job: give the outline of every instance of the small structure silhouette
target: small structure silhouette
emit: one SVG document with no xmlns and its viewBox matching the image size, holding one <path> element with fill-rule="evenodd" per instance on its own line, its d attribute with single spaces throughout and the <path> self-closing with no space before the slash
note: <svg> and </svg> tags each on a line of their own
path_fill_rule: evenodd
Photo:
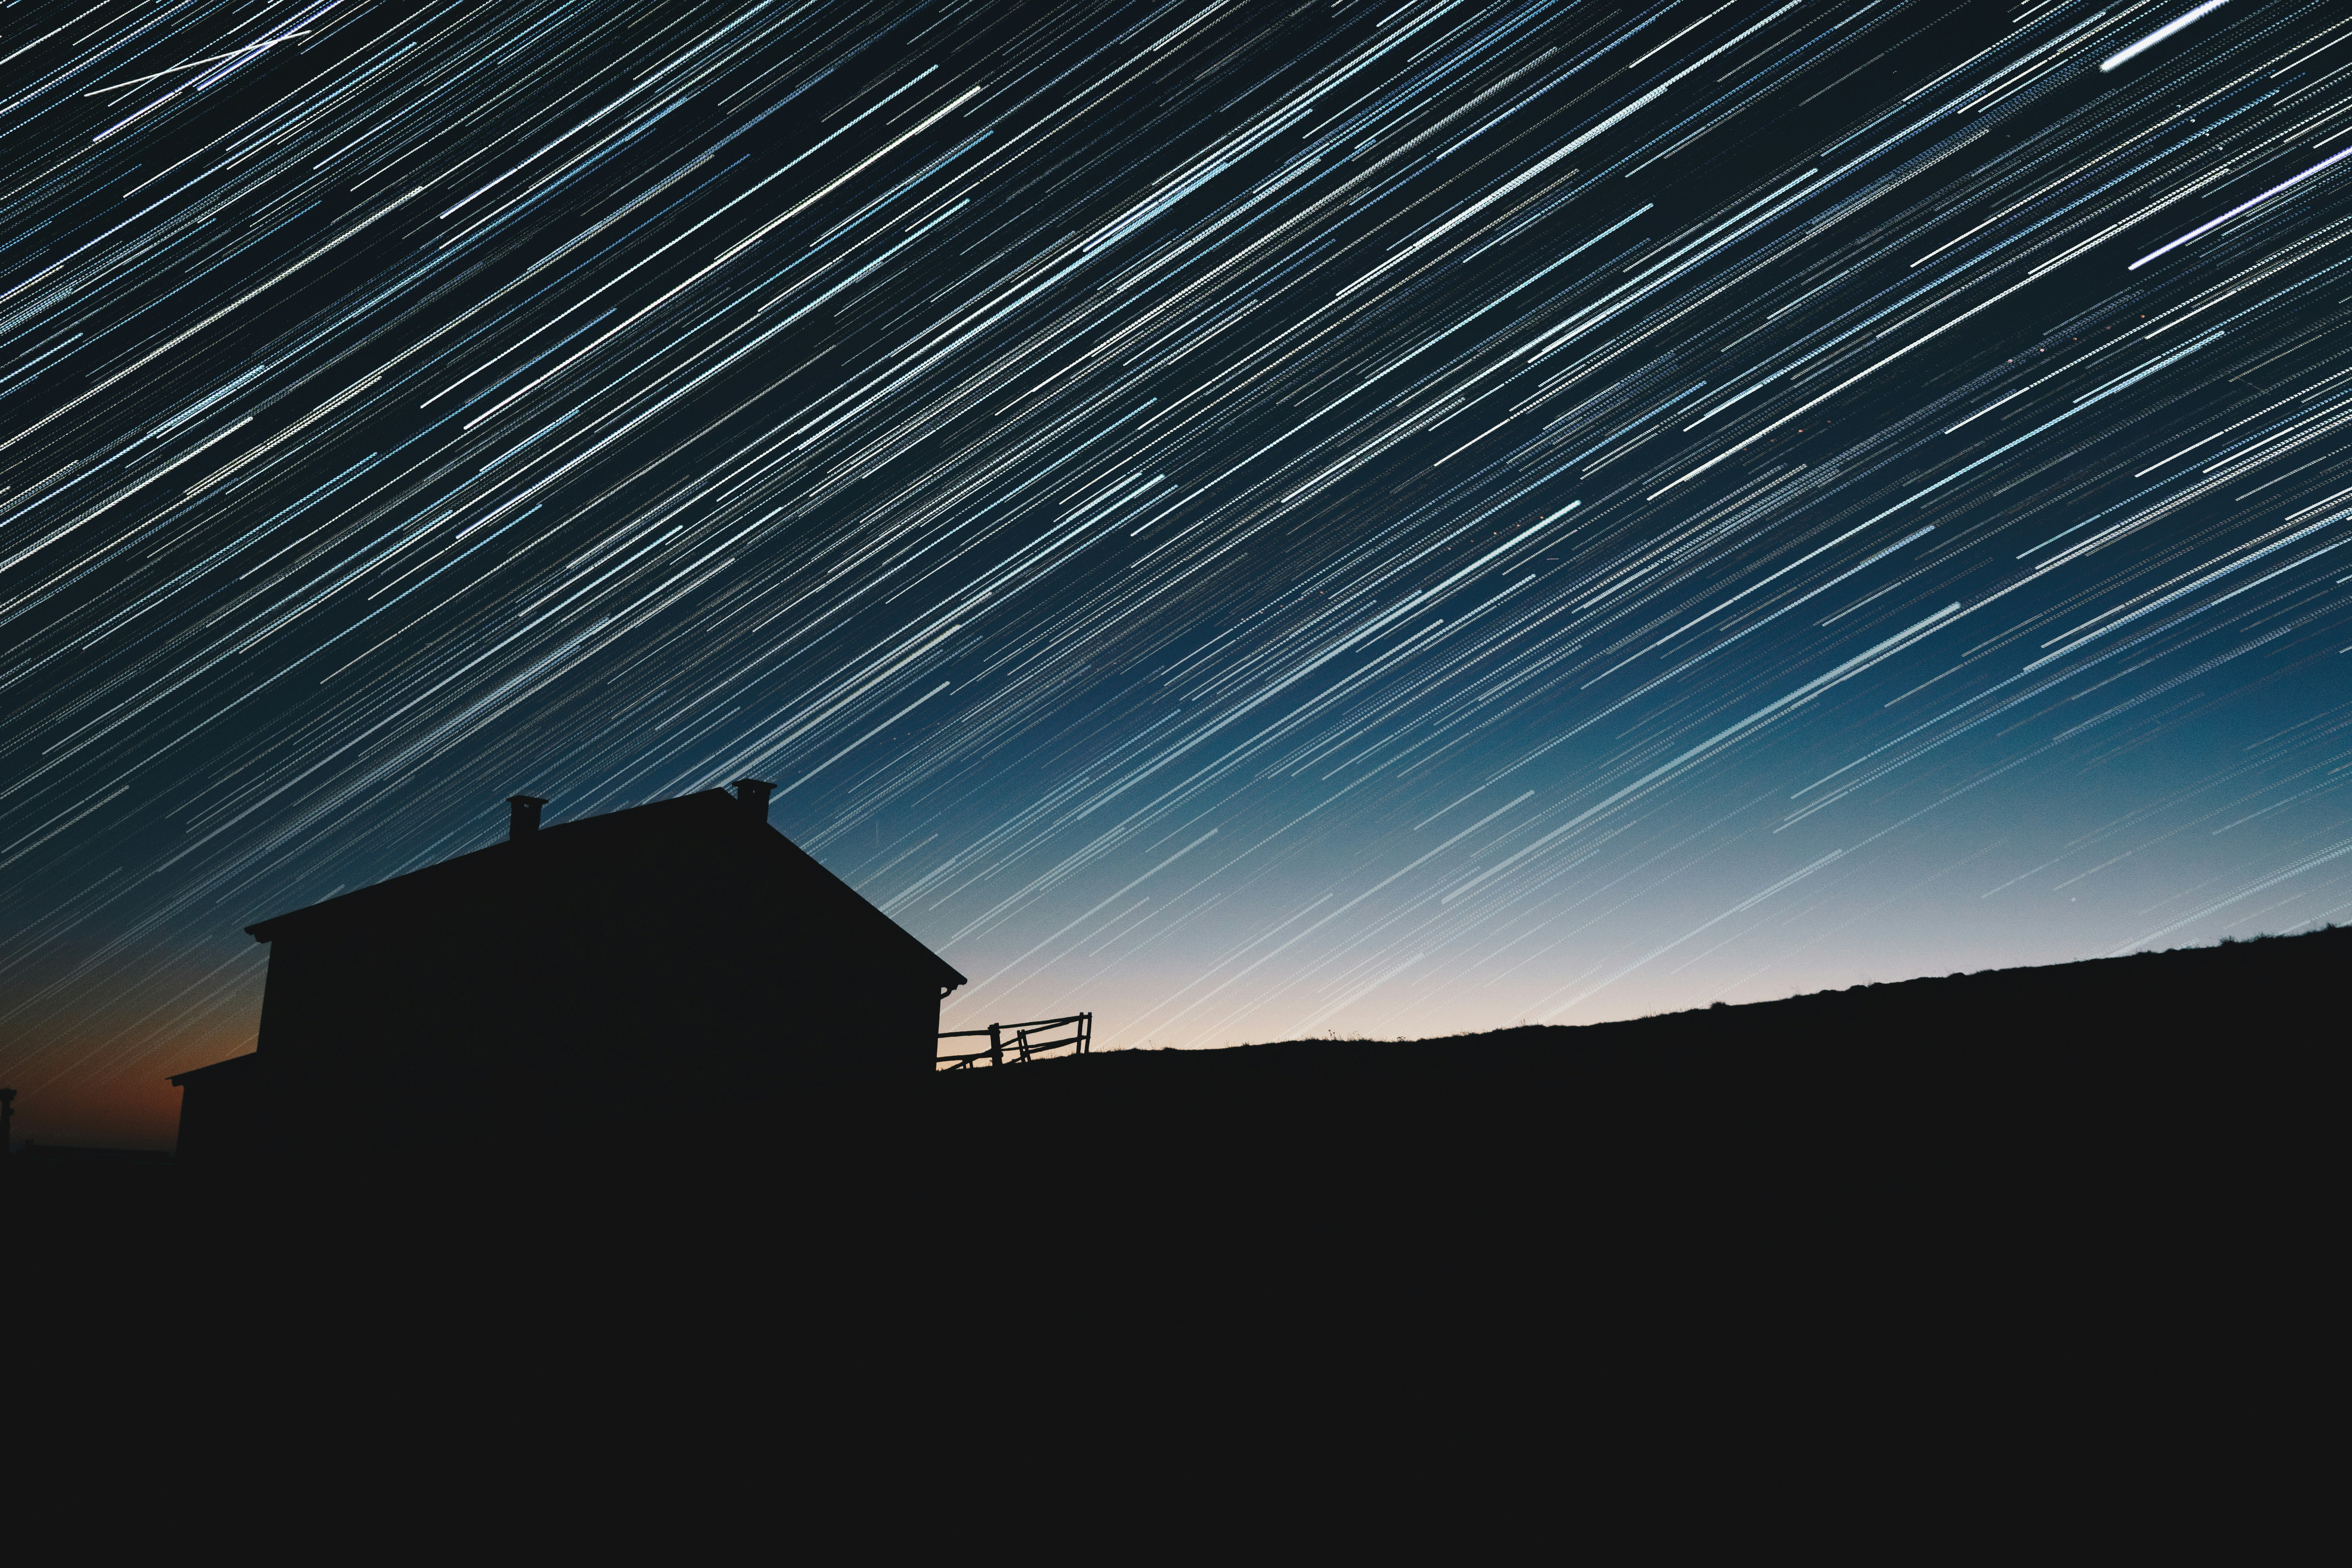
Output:
<svg viewBox="0 0 2352 1568">
<path fill-rule="evenodd" d="M 745 778 L 737 784 L 542 828 L 541 797 L 511 796 L 508 840 L 246 928 L 271 949 L 257 1052 L 173 1078 L 183 1089 L 182 1152 L 190 1165 L 241 1162 L 257 1145 L 306 1163 L 432 1150 L 470 1153 L 513 1146 L 591 1152 L 652 1127 L 694 1128 L 763 1109 L 810 1082 L 921 1075 L 934 1070 L 940 1001 L 966 978 L 767 823 L 769 783 Z"/>
<path fill-rule="evenodd" d="M 168 1083 L 183 1089 L 175 1156 L 182 1168 L 207 1172 L 244 1172 L 259 1150 L 266 1131 L 257 1053 L 248 1053 L 171 1077 Z"/>
</svg>

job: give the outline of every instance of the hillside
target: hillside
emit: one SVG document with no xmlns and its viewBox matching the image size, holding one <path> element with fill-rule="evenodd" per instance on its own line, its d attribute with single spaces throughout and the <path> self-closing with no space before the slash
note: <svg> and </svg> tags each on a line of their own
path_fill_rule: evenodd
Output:
<svg viewBox="0 0 2352 1568">
<path fill-rule="evenodd" d="M 2146 1370 L 2218 1345 L 2205 1384 L 2233 1388 L 2242 1362 L 2287 1376 L 2323 1300 L 2338 1110 L 2336 1014 L 2352 930 L 2212 949 L 1916 981 L 1581 1028 L 1525 1028 L 1411 1043 L 1307 1039 L 1205 1052 L 1120 1052 L 968 1072 L 690 1126 L 646 1127 L 619 1096 L 611 1160 L 400 1168 L 362 1191 L 278 1181 L 236 1192 L 174 1184 L 171 1173 L 54 1162 L 17 1190 L 11 1258 L 26 1275 L 86 1297 L 200 1306 L 232 1337 L 291 1318 L 407 1343 L 423 1323 L 470 1343 L 482 1307 L 623 1337 L 677 1322 L 679 1341 L 839 1369 L 835 1345 L 1002 1366 L 1008 1377 L 1076 1378 L 1114 1403 L 1167 1366 L 1170 1409 L 1223 1375 L 1274 1388 L 1314 1367 L 1332 1395 L 1385 1407 L 1402 1387 L 1570 1405 L 1612 1380 L 1670 1423 L 1721 1377 L 1781 1379 L 1801 1403 L 1824 1365 L 1869 1382 L 1879 1364 L 1911 1368 L 1879 1392 L 1895 1405 L 1969 1400 L 2059 1358 L 2116 1410 L 2141 1410 L 2181 1385 Z"/>
<path fill-rule="evenodd" d="M 2101 1112 L 2204 1086 L 2216 1095 L 2283 1088 L 2320 1068 L 2339 1046 L 2341 986 L 2352 971 L 2352 927 L 2307 934 L 2049 966 L 1958 973 L 1584 1026 L 1525 1026 L 1415 1041 L 1303 1039 L 1203 1051 L 1127 1051 L 940 1076 L 932 1098 L 959 1119 L 1023 1114 L 1027 1107 L 1142 1109 L 1163 1100 L 1203 1107 L 1271 1096 L 1316 1101 L 1399 1095 L 1431 1104 L 1467 1094 L 1498 1116 L 1636 1110 L 1661 1094 L 1685 1113 L 1706 1105 L 1803 1115 L 1893 1095 L 1995 1112 Z"/>
<path fill-rule="evenodd" d="M 1588 1026 L 1528 1026 L 1408 1041 L 1309 1038 L 1202 1051 L 1129 1051 L 1029 1064 L 1088 1073 L 1232 1074 L 1347 1070 L 1477 1070 L 1482 1064 L 1557 1062 L 1574 1068 L 1628 1052 L 1783 1052 L 1829 1045 L 1861 1047 L 1905 1045 L 1932 1049 L 2038 1047 L 2065 1053 L 2118 1046 L 2115 1029 L 2143 1031 L 2140 1045 L 2163 1047 L 2187 1031 L 2220 1032 L 2251 1044 L 2263 1031 L 2291 1026 L 2290 1008 L 2321 1005 L 2332 986 L 2352 974 L 2352 926 L 2314 932 L 2045 966 L 1959 973 Z M 946 1077 L 942 1084 L 976 1085 L 986 1073 Z"/>
<path fill-rule="evenodd" d="M 716 1110 L 691 1124 L 646 1125 L 621 1100 L 611 1163 L 593 1169 L 522 1155 L 493 1174 L 478 1166 L 382 1173 L 400 1205 L 467 1206 L 487 1179 L 529 1188 L 560 1210 L 626 1200 L 735 1211 L 778 1205 L 817 1230 L 920 1234 L 946 1248 L 1020 1232 L 1041 1244 L 1201 1226 L 1275 1243 L 1299 1227 L 1387 1237 L 1423 1222 L 1451 1236 L 1493 1226 L 1529 1235 L 1565 1224 L 1718 1224 L 1741 1215 L 1785 1226 L 1804 1213 L 1909 1217 L 2025 1205 L 2044 1224 L 2059 1205 L 2186 1212 L 2265 1185 L 2285 1192 L 2313 1181 L 2334 1102 L 2342 978 L 2352 970 L 2352 928 L 2063 965 L 1928 978 L 1581 1027 L 1525 1027 L 1417 1041 L 1307 1039 L 1207 1051 L 1125 1051 L 936 1075 L 921 1082 L 812 1099 L 783 1110 Z M 21 1194 L 153 1212 L 173 1184 L 152 1171 L 103 1172 L 52 1163 L 19 1171 Z"/>
<path fill-rule="evenodd" d="M 1781 1235 L 1816 1226 L 2013 1225 L 2057 1241 L 2075 1229 L 2100 1246 L 2138 1227 L 2210 1224 L 2251 1203 L 2283 1214 L 2316 1176 L 2334 1101 L 2343 980 L 2352 970 L 2352 928 L 2062 965 L 1928 978 L 1583 1027 L 1527 1027 L 1419 1041 L 1297 1040 L 1212 1051 L 1120 1052 L 945 1075 L 866 1147 L 887 1149 L 940 1211 L 1006 1212 L 1049 1202 L 1074 1231 L 1119 1229 L 1143 1215 L 1181 1228 L 1202 1219 L 1275 1245 L 1299 1226 L 1381 1234 L 1537 1236 L 1582 1226 L 1740 1227 Z"/>
</svg>

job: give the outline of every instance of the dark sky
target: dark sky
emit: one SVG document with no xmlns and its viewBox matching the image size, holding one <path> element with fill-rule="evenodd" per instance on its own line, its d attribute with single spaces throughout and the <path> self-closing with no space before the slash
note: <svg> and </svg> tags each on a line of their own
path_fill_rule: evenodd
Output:
<svg viewBox="0 0 2352 1568">
<path fill-rule="evenodd" d="M 164 1112 L 161 1076 L 250 1046 L 265 959 L 243 925 L 498 838 L 517 790 L 562 820 L 755 775 L 777 780 L 776 823 L 971 976 L 950 1026 L 1092 1007 L 1114 1047 L 1583 1021 L 1853 983 L 2295 929 L 2350 909 L 2352 457 L 2352 16 L 2322 5 L 1860 3 L 1112 5 L 14 3 L 0 10 L 0 1071 L 56 1135 L 136 1136 Z"/>
</svg>

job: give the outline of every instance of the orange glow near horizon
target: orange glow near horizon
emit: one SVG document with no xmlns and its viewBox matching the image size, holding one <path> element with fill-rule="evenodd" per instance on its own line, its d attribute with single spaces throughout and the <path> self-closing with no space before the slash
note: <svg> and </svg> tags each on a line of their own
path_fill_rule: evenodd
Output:
<svg viewBox="0 0 2352 1568">
<path fill-rule="evenodd" d="M 11 1134 L 19 1142 L 142 1150 L 172 1150 L 176 1142 L 182 1090 L 168 1084 L 168 1077 L 254 1050 L 252 1021 L 246 1019 L 195 1032 L 168 1050 L 100 1077 L 61 1072 L 52 1082 L 27 1074 L 14 1081 L 18 1093 Z"/>
<path fill-rule="evenodd" d="M 13 1131 L 16 1138 L 41 1143 L 148 1150 L 171 1150 L 175 1142 L 182 1090 L 171 1086 L 161 1074 L 125 1075 L 101 1083 L 63 1082 L 35 1091 L 20 1091 Z"/>
</svg>

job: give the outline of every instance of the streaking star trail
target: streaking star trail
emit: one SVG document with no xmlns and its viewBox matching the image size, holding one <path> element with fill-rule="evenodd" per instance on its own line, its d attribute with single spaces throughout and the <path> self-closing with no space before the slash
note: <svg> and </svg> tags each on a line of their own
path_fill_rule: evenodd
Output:
<svg viewBox="0 0 2352 1568">
<path fill-rule="evenodd" d="M 967 973 L 945 1026 L 1092 1009 L 1105 1047 L 1582 1021 L 1878 979 L 2299 928 L 2352 910 L 2352 20 L 2315 5 L 1747 3 L 877 5 L 841 3 L 18 5 L 0 30 L 0 1079 L 121 1129 L 173 1072 L 250 1041 L 264 958 L 244 924 L 494 839 L 519 790 L 566 819 L 751 775 L 776 780 L 776 824 Z"/>
</svg>

